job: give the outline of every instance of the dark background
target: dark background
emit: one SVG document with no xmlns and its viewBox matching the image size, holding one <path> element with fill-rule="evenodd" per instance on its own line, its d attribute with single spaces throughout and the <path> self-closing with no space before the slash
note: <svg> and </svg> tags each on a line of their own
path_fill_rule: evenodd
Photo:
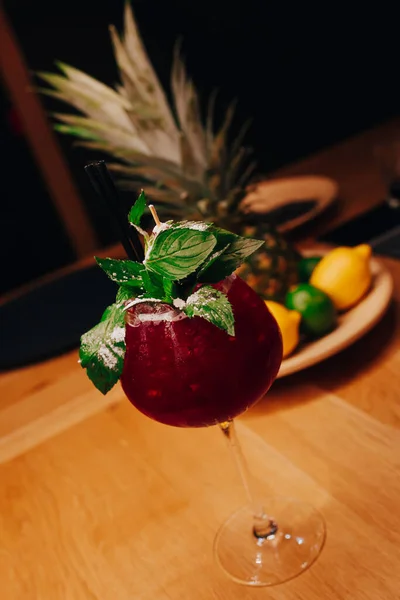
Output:
<svg viewBox="0 0 400 600">
<path fill-rule="evenodd" d="M 399 110 L 398 72 L 399 54 L 396 27 L 397 18 L 384 3 L 375 4 L 369 13 L 365 7 L 352 13 L 349 4 L 341 9 L 339 4 L 320 3 L 319 8 L 301 3 L 273 3 L 262 0 L 249 0 L 229 3 L 218 0 L 133 0 L 133 7 L 148 51 L 163 83 L 168 86 L 171 55 L 174 41 L 182 36 L 187 66 L 205 103 L 212 89 L 219 88 L 218 113 L 221 117 L 232 97 L 239 99 L 234 131 L 248 116 L 254 120 L 246 141 L 254 147 L 260 171 L 267 172 L 398 114 Z M 1 253 L 8 255 L 8 268 L 1 279 L 1 292 L 75 259 L 44 185 L 32 159 L 5 90 L 0 87 L 3 213 L 1 220 Z M 89 0 L 49 3 L 42 0 L 8 0 L 4 5 L 31 70 L 54 70 L 54 59 L 61 59 L 112 85 L 117 77 L 107 26 L 114 22 L 119 28 L 122 22 L 123 0 Z M 90 155 L 72 148 L 71 139 L 59 138 L 72 172 L 104 244 L 112 241 L 105 215 L 94 200 L 82 169 Z M 54 108 L 44 99 L 47 108 Z"/>
</svg>

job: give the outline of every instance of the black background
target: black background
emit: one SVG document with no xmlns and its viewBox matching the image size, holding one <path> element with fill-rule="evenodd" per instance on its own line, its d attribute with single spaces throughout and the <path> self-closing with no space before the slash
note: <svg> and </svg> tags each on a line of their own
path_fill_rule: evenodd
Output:
<svg viewBox="0 0 400 600">
<path fill-rule="evenodd" d="M 170 62 L 174 41 L 181 36 L 188 69 L 196 84 L 204 106 L 212 89 L 219 88 L 218 117 L 222 116 L 228 102 L 235 97 L 239 100 L 234 130 L 249 116 L 254 120 L 246 141 L 254 147 L 260 170 L 266 172 L 306 155 L 399 113 L 398 67 L 400 54 L 396 29 L 397 17 L 385 3 L 376 3 L 368 10 L 365 5 L 329 3 L 311 4 L 249 0 L 229 3 L 218 0 L 132 0 L 137 20 L 149 53 L 164 85 L 168 85 Z M 1 251 L 11 251 L 9 273 L 3 276 L 2 289 L 6 289 L 73 259 L 73 255 L 24 140 L 10 127 L 9 116 L 10 104 L 3 90 L 1 100 L 1 145 L 8 149 L 3 160 L 2 177 L 5 212 L 1 222 Z M 112 85 L 118 78 L 107 27 L 111 23 L 122 25 L 123 0 L 75 0 L 50 4 L 41 0 L 13 0 L 5 3 L 6 10 L 31 70 L 52 70 L 55 58 L 69 63 Z M 83 165 L 90 157 L 84 152 L 73 149 L 71 140 L 61 138 L 62 147 L 103 243 L 111 241 L 106 218 L 93 199 L 82 170 Z M 21 244 L 16 244 L 16 230 L 31 249 L 29 265 L 16 270 Z M 17 221 L 21 211 L 30 210 L 30 219 L 23 225 Z M 47 108 L 53 107 L 44 99 Z"/>
</svg>

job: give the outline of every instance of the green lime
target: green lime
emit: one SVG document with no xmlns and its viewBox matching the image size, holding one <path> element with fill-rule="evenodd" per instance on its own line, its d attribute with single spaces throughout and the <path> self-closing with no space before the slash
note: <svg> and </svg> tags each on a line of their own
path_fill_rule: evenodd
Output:
<svg viewBox="0 0 400 600">
<path fill-rule="evenodd" d="M 285 304 L 288 309 L 297 311 L 302 315 L 301 326 L 301 331 L 306 335 L 313 337 L 320 337 L 328 333 L 335 327 L 337 316 L 335 307 L 330 298 L 323 292 L 310 284 L 302 283 L 288 291 Z"/>
<path fill-rule="evenodd" d="M 308 283 L 313 272 L 316 266 L 320 261 L 322 257 L 320 256 L 312 256 L 310 257 L 302 258 L 299 262 L 297 266 L 299 281 L 301 282 Z"/>
</svg>

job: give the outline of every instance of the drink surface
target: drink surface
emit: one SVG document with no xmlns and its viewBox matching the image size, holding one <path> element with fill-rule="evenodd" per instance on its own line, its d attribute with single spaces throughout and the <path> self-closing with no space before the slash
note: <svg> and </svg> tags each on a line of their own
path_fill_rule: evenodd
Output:
<svg viewBox="0 0 400 600">
<path fill-rule="evenodd" d="M 259 400 L 269 388 L 276 376 L 282 359 L 282 342 L 277 324 L 258 295 L 239 278 L 233 275 L 215 286 L 227 295 L 232 305 L 235 318 L 235 336 L 232 337 L 204 319 L 198 317 L 190 318 L 166 304 L 144 303 L 138 304 L 129 309 L 126 328 L 126 353 L 121 381 L 124 392 L 135 407 L 154 420 L 170 425 L 182 427 L 196 427 L 213 425 L 235 417 Z"/>
</svg>

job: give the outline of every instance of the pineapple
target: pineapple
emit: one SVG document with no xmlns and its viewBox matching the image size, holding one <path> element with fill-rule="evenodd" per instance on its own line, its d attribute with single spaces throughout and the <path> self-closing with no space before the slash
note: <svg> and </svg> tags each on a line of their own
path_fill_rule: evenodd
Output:
<svg viewBox="0 0 400 600">
<path fill-rule="evenodd" d="M 300 255 L 272 225 L 264 223 L 260 223 L 256 225 L 245 225 L 242 229 L 242 235 L 264 239 L 265 244 L 244 263 L 240 266 L 237 272 L 260 296 L 267 300 L 273 300 L 283 303 L 288 289 L 298 281 L 297 264 L 300 259 Z"/>
<path fill-rule="evenodd" d="M 118 185 L 123 189 L 137 191 L 141 187 L 157 206 L 160 214 L 165 218 L 214 221 L 218 226 L 240 233 L 266 239 L 266 247 L 255 256 L 243 272 L 243 277 L 266 297 L 281 298 L 288 285 L 294 280 L 296 254 L 279 234 L 264 223 L 248 226 L 248 216 L 240 210 L 240 202 L 245 194 L 245 188 L 255 167 L 242 143 L 249 124 L 244 124 L 237 138 L 229 146 L 227 142 L 228 133 L 234 113 L 234 103 L 229 106 L 222 126 L 215 133 L 213 116 L 216 94 L 211 96 L 208 106 L 205 127 L 202 122 L 197 94 L 192 81 L 188 79 L 178 45 L 174 53 L 171 75 L 172 110 L 144 48 L 130 5 L 126 3 L 125 7 L 123 36 L 119 36 L 115 28 L 109 27 L 121 83 L 113 89 L 79 70 L 64 63 L 57 63 L 62 74 L 42 72 L 37 75 L 50 86 L 40 91 L 72 106 L 83 114 L 55 113 L 57 131 L 79 138 L 79 144 L 89 149 L 100 151 L 116 160 L 107 165 L 116 173 Z"/>
</svg>

